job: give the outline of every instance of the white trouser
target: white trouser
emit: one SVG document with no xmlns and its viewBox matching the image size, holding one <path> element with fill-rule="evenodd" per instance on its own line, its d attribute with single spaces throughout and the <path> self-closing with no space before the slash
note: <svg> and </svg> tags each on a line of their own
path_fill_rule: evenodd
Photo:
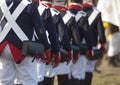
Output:
<svg viewBox="0 0 120 85">
<path fill-rule="evenodd" d="M 53 68 L 53 65 L 49 64 L 50 65 L 46 65 L 45 77 L 51 78 L 55 76 L 56 74 L 55 68 Z"/>
<path fill-rule="evenodd" d="M 41 59 L 37 59 L 37 72 L 38 78 L 38 82 L 42 82 L 44 79 L 46 68 L 46 62 L 45 64 L 42 60 L 41 62 Z"/>
<path fill-rule="evenodd" d="M 59 75 L 70 74 L 70 67 L 72 63 L 72 61 L 68 62 L 70 63 L 64 62 L 60 63 L 58 66 L 57 68 L 56 66 L 56 75 Z"/>
<path fill-rule="evenodd" d="M 85 79 L 85 75 L 86 65 L 87 61 L 86 56 L 83 55 L 79 55 L 78 61 L 74 64 L 71 65 L 71 73 L 73 77 L 73 78 L 81 80 L 81 79 Z"/>
<path fill-rule="evenodd" d="M 51 65 L 47 65 L 46 68 L 46 72 L 45 76 L 50 78 L 56 76 L 56 75 L 60 75 L 69 74 L 70 73 L 70 69 L 71 61 L 68 65 L 67 62 L 62 62 L 61 64 L 60 62 L 58 66 L 53 68 L 53 66 Z"/>
<path fill-rule="evenodd" d="M 50 65 L 46 65 L 46 68 L 45 77 L 51 78 L 57 75 L 59 75 L 70 74 L 70 67 L 72 63 L 72 62 L 71 60 L 68 64 L 65 60 L 65 62 L 58 63 L 60 64 L 58 66 L 53 68 L 53 65 L 49 64 Z"/>
<path fill-rule="evenodd" d="M 21 84 L 15 76 L 14 84 Z"/>
<path fill-rule="evenodd" d="M 17 77 L 18 81 L 19 81 L 23 84 L 21 85 L 37 85 L 37 81 L 38 81 L 37 79 L 36 60 L 33 62 L 31 62 L 33 58 L 29 57 L 26 57 L 20 64 L 16 64 L 13 59 L 12 54 L 11 54 L 9 46 L 7 45 L 4 49 L 1 55 L 0 60 L 0 85 L 15 85 L 13 84 L 14 82 L 14 78 Z"/>
<path fill-rule="evenodd" d="M 86 72 L 93 72 L 95 68 L 96 60 L 89 60 L 87 59 Z"/>
</svg>

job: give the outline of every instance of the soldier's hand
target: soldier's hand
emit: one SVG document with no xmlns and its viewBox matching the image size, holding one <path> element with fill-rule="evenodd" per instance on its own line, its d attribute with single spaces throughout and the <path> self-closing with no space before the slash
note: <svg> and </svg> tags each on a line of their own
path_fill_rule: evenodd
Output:
<svg viewBox="0 0 120 85">
<path fill-rule="evenodd" d="M 51 53 L 50 49 L 46 49 L 48 50 L 45 50 L 45 57 L 44 57 L 41 59 L 47 63 L 47 64 L 51 63 Z"/>
<path fill-rule="evenodd" d="M 101 45 L 100 49 L 104 52 L 106 52 L 107 51 L 105 45 L 106 44 L 101 44 Z"/>
<path fill-rule="evenodd" d="M 88 59 L 92 59 L 93 58 L 93 54 L 92 50 L 87 50 L 86 55 Z"/>
<path fill-rule="evenodd" d="M 54 55 L 52 62 L 53 68 L 58 66 L 60 62 L 60 53 L 59 52 L 55 54 Z"/>
<path fill-rule="evenodd" d="M 68 58 L 67 63 L 69 63 L 72 59 L 72 51 L 69 51 L 68 54 Z"/>
<path fill-rule="evenodd" d="M 73 58 L 73 63 L 75 64 L 78 60 L 80 53 L 80 52 L 76 54 Z"/>
</svg>

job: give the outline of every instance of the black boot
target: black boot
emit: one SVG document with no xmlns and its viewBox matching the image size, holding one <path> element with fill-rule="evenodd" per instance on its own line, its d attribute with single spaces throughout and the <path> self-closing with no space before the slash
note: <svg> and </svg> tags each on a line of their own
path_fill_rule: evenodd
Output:
<svg viewBox="0 0 120 85">
<path fill-rule="evenodd" d="M 68 77 L 68 75 L 59 75 L 57 76 L 58 80 L 58 85 L 69 85 L 69 81 L 70 81 Z"/>
<path fill-rule="evenodd" d="M 72 77 L 71 78 L 70 80 L 69 78 L 69 85 L 81 85 L 79 83 L 81 82 L 79 80 Z"/>
<path fill-rule="evenodd" d="M 85 85 L 85 80 L 81 79 L 80 81 L 79 79 L 79 85 Z"/>
<path fill-rule="evenodd" d="M 72 78 L 70 79 L 69 80 L 69 85 L 74 85 L 74 79 Z"/>
<path fill-rule="evenodd" d="M 85 81 L 84 82 L 85 84 L 83 85 L 91 85 L 92 84 L 92 80 L 93 74 L 92 72 L 86 72 L 85 77 Z"/>
<path fill-rule="evenodd" d="M 38 82 L 38 85 L 44 85 L 44 81 L 40 82 Z"/>
<path fill-rule="evenodd" d="M 80 81 L 77 79 L 73 79 L 73 85 L 80 85 Z"/>
<path fill-rule="evenodd" d="M 50 78 L 46 77 L 44 79 L 44 83 L 41 85 L 53 85 L 54 81 L 54 77 Z"/>
</svg>

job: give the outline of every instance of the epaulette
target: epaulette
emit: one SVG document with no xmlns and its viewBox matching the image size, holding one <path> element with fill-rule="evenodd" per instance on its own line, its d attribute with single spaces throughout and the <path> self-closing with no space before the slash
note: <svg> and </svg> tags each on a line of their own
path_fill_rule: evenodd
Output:
<svg viewBox="0 0 120 85">
<path fill-rule="evenodd" d="M 42 3 L 40 3 L 38 9 L 41 16 L 45 10 L 49 8 L 48 7 Z"/>
<path fill-rule="evenodd" d="M 93 7 L 93 10 L 99 13 L 100 11 L 95 7 Z"/>
<path fill-rule="evenodd" d="M 56 14 L 56 15 L 60 14 L 60 12 L 54 8 L 51 8 L 51 10 L 52 14 Z"/>
<path fill-rule="evenodd" d="M 83 11 L 80 11 L 80 15 L 81 13 L 83 17 L 86 17 L 87 13 Z"/>
<path fill-rule="evenodd" d="M 94 7 L 93 6 L 93 11 L 89 17 L 88 19 L 89 23 L 90 26 L 92 23 L 100 12 L 101 11 L 99 11 Z"/>
<path fill-rule="evenodd" d="M 63 20 L 65 24 L 69 21 L 71 17 L 75 17 L 75 15 L 70 11 L 66 11 L 66 13 L 63 18 Z"/>
<path fill-rule="evenodd" d="M 79 21 L 81 17 L 86 17 L 87 14 L 83 11 L 78 11 L 76 15 L 75 14 L 75 19 L 77 23 Z"/>
</svg>

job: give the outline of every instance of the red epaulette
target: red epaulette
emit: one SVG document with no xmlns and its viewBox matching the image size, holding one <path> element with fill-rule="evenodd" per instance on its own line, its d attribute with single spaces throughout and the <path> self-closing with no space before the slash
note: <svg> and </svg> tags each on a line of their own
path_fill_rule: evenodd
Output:
<svg viewBox="0 0 120 85">
<path fill-rule="evenodd" d="M 58 10 L 67 11 L 69 9 L 67 7 L 59 5 L 54 5 L 54 8 Z"/>
<path fill-rule="evenodd" d="M 70 9 L 82 10 L 83 8 L 84 7 L 80 4 L 76 3 L 69 3 L 71 4 L 67 7 Z"/>
<path fill-rule="evenodd" d="M 87 7 L 91 8 L 95 5 L 89 3 L 85 3 L 84 2 L 83 7 Z"/>
<path fill-rule="evenodd" d="M 40 1 L 38 0 L 33 0 L 33 1 L 38 3 Z"/>
</svg>

